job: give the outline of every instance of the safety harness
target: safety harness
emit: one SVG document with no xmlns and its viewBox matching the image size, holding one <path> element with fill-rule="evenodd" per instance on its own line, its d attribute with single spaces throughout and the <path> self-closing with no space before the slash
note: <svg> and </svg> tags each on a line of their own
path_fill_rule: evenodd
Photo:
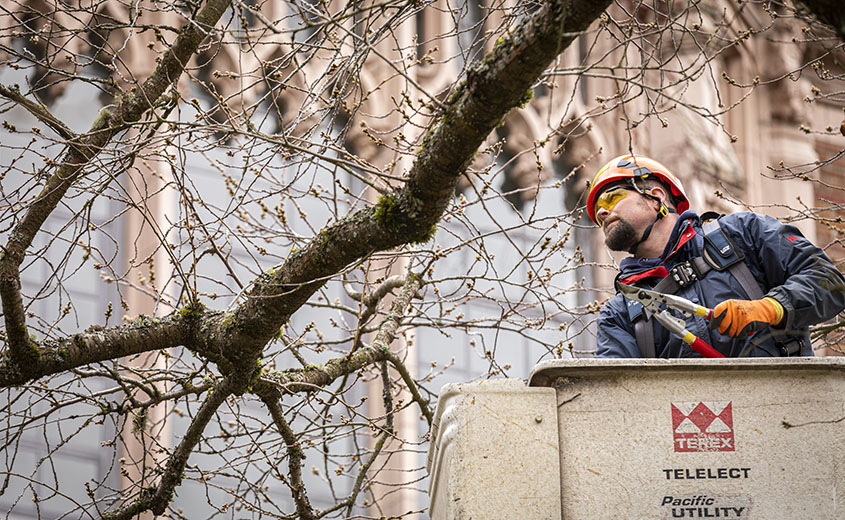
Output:
<svg viewBox="0 0 845 520">
<path fill-rule="evenodd" d="M 664 277 L 652 290 L 660 293 L 675 294 L 678 290 L 704 278 L 710 270 L 723 271 L 727 270 L 737 281 L 751 300 L 763 298 L 764 292 L 744 261 L 744 255 L 733 243 L 721 227 L 718 220 L 722 215 L 714 212 L 706 212 L 701 216 L 704 235 L 704 254 L 677 265 L 668 271 L 668 276 Z M 640 305 L 628 305 L 629 318 L 633 324 L 637 344 L 643 358 L 656 358 L 654 334 L 650 313 Z M 785 343 L 778 343 L 778 347 L 784 356 L 796 355 L 801 349 L 802 343 L 800 339 L 794 338 Z"/>
</svg>

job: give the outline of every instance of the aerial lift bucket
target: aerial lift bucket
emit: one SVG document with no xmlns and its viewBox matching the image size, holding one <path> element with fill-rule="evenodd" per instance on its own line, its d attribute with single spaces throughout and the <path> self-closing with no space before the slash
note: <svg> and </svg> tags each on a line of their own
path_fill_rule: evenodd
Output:
<svg viewBox="0 0 845 520">
<path fill-rule="evenodd" d="M 559 360 L 541 363 L 532 371 L 527 386 L 520 380 L 494 380 L 444 386 L 437 407 L 428 456 L 431 519 L 633 520 L 662 519 L 842 520 L 845 516 L 845 359 L 805 358 L 694 360 Z"/>
</svg>

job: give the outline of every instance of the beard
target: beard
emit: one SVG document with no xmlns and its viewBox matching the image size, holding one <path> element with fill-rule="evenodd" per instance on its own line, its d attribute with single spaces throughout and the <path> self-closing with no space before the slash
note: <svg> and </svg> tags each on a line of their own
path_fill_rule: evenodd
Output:
<svg viewBox="0 0 845 520">
<path fill-rule="evenodd" d="M 619 218 L 615 222 L 611 230 L 606 233 L 605 243 L 608 248 L 614 251 L 628 251 L 638 242 L 639 238 L 633 226 L 624 219 Z"/>
</svg>

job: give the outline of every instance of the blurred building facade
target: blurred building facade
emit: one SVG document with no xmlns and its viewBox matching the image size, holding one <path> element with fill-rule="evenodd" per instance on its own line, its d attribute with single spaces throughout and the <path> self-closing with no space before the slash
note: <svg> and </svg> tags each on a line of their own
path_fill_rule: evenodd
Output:
<svg viewBox="0 0 845 520">
<path fill-rule="evenodd" d="M 588 263 L 604 264 L 573 271 L 572 284 L 601 290 L 573 291 L 568 306 L 583 306 L 609 296 L 617 257 L 609 253 L 585 216 L 580 216 L 586 183 L 606 160 L 629 151 L 649 155 L 669 166 L 685 184 L 694 209 L 730 212 L 748 208 L 792 221 L 843 268 L 845 224 L 840 221 L 845 200 L 845 160 L 839 159 L 845 140 L 838 130 L 843 119 L 842 83 L 835 81 L 837 55 L 827 53 L 818 45 L 792 43 L 805 39 L 804 22 L 792 19 L 774 24 L 769 13 L 747 9 L 733 1 L 709 1 L 688 18 L 675 43 L 652 46 L 660 36 L 643 37 L 638 44 L 622 45 L 602 33 L 588 32 L 559 57 L 556 70 L 535 87 L 533 99 L 524 109 L 512 111 L 488 142 L 501 148 L 495 159 L 480 158 L 471 168 L 477 172 L 495 166 L 492 188 L 506 194 L 494 211 L 519 222 L 520 214 L 537 213 L 550 216 L 572 212 L 575 240 Z M 438 0 L 413 16 L 406 17 L 391 38 L 378 43 L 372 59 L 326 75 L 315 61 L 300 69 L 285 58 L 291 49 L 308 41 L 308 29 L 291 36 L 267 31 L 262 38 L 274 42 L 241 54 L 238 46 L 209 43 L 198 56 L 191 74 L 212 87 L 199 93 L 199 103 L 222 124 L 246 125 L 243 108 L 257 104 L 266 96 L 266 110 L 291 134 L 310 123 L 309 103 L 317 103 L 308 75 L 324 76 L 327 85 L 343 74 L 357 74 L 358 108 L 348 113 L 346 149 L 377 169 L 399 173 L 409 169 L 414 157 L 408 151 L 428 121 L 421 107 L 429 94 L 441 99 L 455 78 L 495 43 L 484 36 L 502 25 L 503 15 L 486 2 L 454 5 Z M 80 39 L 71 39 L 54 60 L 56 69 L 72 75 L 76 70 L 75 56 L 92 55 L 113 66 L 102 75 L 124 89 L 149 76 L 164 45 L 153 30 L 130 37 L 126 29 L 106 30 L 109 19 L 126 20 L 130 15 L 125 4 L 104 1 L 90 20 L 53 19 L 54 4 L 33 0 L 17 3 L 21 12 L 42 12 L 29 21 L 28 29 L 33 35 L 55 23 L 85 26 L 99 46 L 84 48 Z M 443 383 L 485 376 L 493 371 L 484 345 L 503 345 L 503 337 L 468 334 L 445 342 L 437 331 L 422 330 L 404 339 L 410 366 L 419 377 L 450 356 L 456 358 Z M 75 106 L 109 102 L 60 81 L 57 71 L 33 71 L 27 80 L 46 104 L 83 132 L 95 110 L 80 113 Z M 381 507 L 381 514 L 399 515 L 425 506 L 425 494 L 399 485 L 411 474 L 420 475 L 422 456 L 394 457 L 395 480 L 385 477 L 379 485 L 398 488 Z M 140 212 L 126 218 L 112 234 L 123 249 L 134 251 L 123 260 L 163 254 L 152 246 L 158 239 Z M 525 378 L 533 364 L 550 352 L 517 334 L 498 363 L 509 365 L 508 375 Z M 151 215 L 165 217 L 176 210 L 177 201 L 167 198 L 158 178 L 144 176 L 130 183 L 146 193 L 133 194 Z M 249 27 L 298 15 L 297 10 L 280 2 L 261 3 L 249 20 L 229 16 L 230 27 Z M 145 292 L 127 289 L 131 315 L 165 313 L 171 309 Z M 425 433 L 412 410 L 397 421 L 405 439 L 420 443 Z M 145 15 L 147 25 L 179 25 L 183 21 L 173 13 Z M 622 1 L 597 26 L 625 20 L 632 3 Z M 589 352 L 592 333 L 575 336 L 574 351 Z M 97 446 L 80 446 L 78 460 L 98 461 Z M 25 113 L 15 109 L 6 118 L 22 127 L 33 123 Z M 115 295 L 89 294 L 93 308 L 103 308 Z M 470 197 L 481 175 L 468 175 L 460 187 Z M 212 182 L 223 182 L 197 162 L 195 174 Z M 193 96 L 192 80 L 186 77 L 179 86 L 185 100 Z M 146 265 L 126 265 L 136 278 L 150 275 Z M 127 457 L 143 458 L 142 447 L 126 442 Z M 526 234 L 507 247 L 529 247 L 536 237 Z M 10 70 L 0 69 L 3 83 L 21 79 Z M 480 234 L 488 230 L 481 213 L 473 218 Z M 638 15 L 643 23 L 661 22 L 654 13 Z M 443 28 L 457 25 L 459 33 L 443 38 Z M 81 281 L 69 290 L 85 292 L 89 282 Z M 112 209 L 102 209 L 102 222 L 108 222 Z M 515 285 L 528 272 L 513 272 Z M 167 266 L 167 257 L 158 257 L 154 264 Z M 739 20 L 726 29 L 725 19 Z M 38 53 L 36 41 L 25 44 Z M 34 443 L 34 458 L 43 455 Z"/>
</svg>

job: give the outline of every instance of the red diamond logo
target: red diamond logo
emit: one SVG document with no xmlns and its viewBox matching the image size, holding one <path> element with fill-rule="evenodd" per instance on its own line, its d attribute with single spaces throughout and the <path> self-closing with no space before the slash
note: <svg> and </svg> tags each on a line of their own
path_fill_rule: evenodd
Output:
<svg viewBox="0 0 845 520">
<path fill-rule="evenodd" d="M 671 403 L 672 422 L 675 452 L 696 452 L 735 451 L 732 409 L 732 402 L 684 402 L 680 403 Z"/>
</svg>

